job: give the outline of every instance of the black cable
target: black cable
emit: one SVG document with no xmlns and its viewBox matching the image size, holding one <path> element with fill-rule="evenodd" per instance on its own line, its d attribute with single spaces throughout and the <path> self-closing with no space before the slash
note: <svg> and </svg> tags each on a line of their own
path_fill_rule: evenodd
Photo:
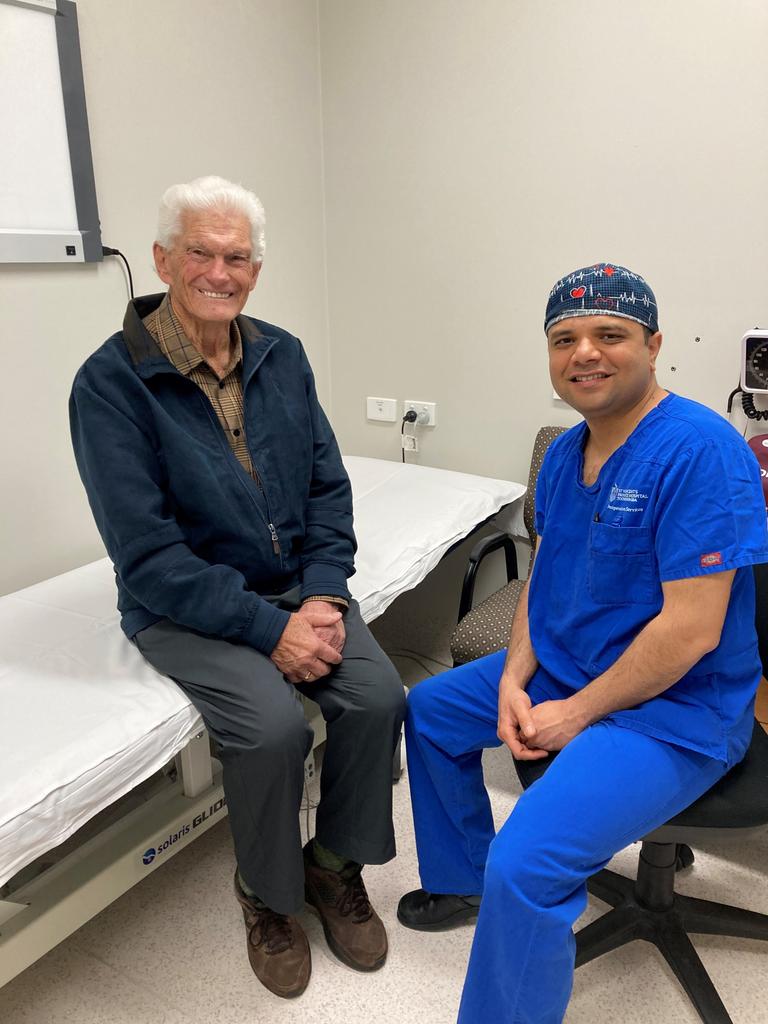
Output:
<svg viewBox="0 0 768 1024">
<path fill-rule="evenodd" d="M 437 673 L 425 662 L 429 661 L 443 669 L 451 669 L 456 666 L 442 661 L 433 657 L 403 648 L 396 648 L 394 649 L 387 649 L 386 654 L 391 657 L 408 659 L 416 663 L 431 675 L 435 675 Z"/>
<path fill-rule="evenodd" d="M 768 410 L 759 410 L 755 407 L 753 394 L 744 392 L 741 399 L 743 411 L 748 418 L 752 420 L 768 420 Z"/>
<path fill-rule="evenodd" d="M 307 843 L 310 839 L 310 812 L 318 807 L 318 801 L 312 799 L 310 795 L 308 782 L 305 773 L 304 784 L 304 799 L 299 810 L 305 810 L 305 818 L 307 838 Z"/>
<path fill-rule="evenodd" d="M 106 246 L 102 246 L 102 252 L 104 256 L 108 256 L 112 255 L 120 257 L 124 263 L 127 271 L 129 286 L 130 298 L 134 300 L 134 292 L 132 275 L 130 267 L 127 259 L 121 251 L 115 248 Z"/>
<path fill-rule="evenodd" d="M 413 423 L 417 421 L 417 414 L 415 410 L 409 409 L 402 418 L 401 431 L 401 458 L 403 463 L 405 463 L 405 449 L 403 445 L 402 439 L 404 436 L 404 430 L 406 422 Z"/>
</svg>

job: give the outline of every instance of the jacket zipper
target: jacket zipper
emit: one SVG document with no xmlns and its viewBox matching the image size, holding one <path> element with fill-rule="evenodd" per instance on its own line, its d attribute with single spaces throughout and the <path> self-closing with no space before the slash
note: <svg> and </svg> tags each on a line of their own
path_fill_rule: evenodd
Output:
<svg viewBox="0 0 768 1024">
<path fill-rule="evenodd" d="M 265 501 L 268 515 L 270 514 L 269 501 L 262 475 L 253 458 L 248 441 L 248 434 L 245 411 L 245 395 L 247 382 L 245 377 L 243 364 L 243 375 L 241 379 L 242 399 L 243 428 L 246 439 L 246 446 L 254 473 L 255 477 L 255 481 Z M 270 521 L 267 525 L 271 537 L 273 552 L 276 556 L 281 557 L 281 548 L 278 535 L 274 524 Z M 254 367 L 254 371 L 259 367 Z"/>
<path fill-rule="evenodd" d="M 276 555 L 280 555 L 281 551 L 278 535 L 274 526 L 271 522 L 267 524 L 270 532 L 272 542 L 273 550 Z"/>
<path fill-rule="evenodd" d="M 208 414 L 218 431 L 220 442 L 231 457 L 230 466 L 232 472 L 236 473 L 235 467 L 231 464 L 238 461 L 228 442 L 211 402 L 202 390 L 193 384 L 203 400 Z M 262 475 L 255 463 L 249 449 L 249 455 L 255 476 L 254 481 L 264 498 L 267 508 L 267 514 L 270 514 L 268 498 L 262 480 Z M 271 521 L 266 524 L 271 536 L 273 553 L 277 556 L 281 556 L 281 548 L 278 535 L 274 525 Z M 250 494 L 249 496 L 258 510 L 258 505 Z M 246 443 L 247 441 L 247 429 L 246 431 Z"/>
</svg>

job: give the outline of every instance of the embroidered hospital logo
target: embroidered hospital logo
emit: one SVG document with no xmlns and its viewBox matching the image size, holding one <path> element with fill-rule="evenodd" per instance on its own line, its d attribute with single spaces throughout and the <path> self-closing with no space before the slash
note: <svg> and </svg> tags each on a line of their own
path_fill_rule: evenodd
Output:
<svg viewBox="0 0 768 1024">
<path fill-rule="evenodd" d="M 717 566 L 722 564 L 722 552 L 713 552 L 705 554 L 700 557 L 700 567 L 705 568 L 713 566 Z"/>
<path fill-rule="evenodd" d="M 610 489 L 608 508 L 614 511 L 631 512 L 643 512 L 649 495 L 635 488 L 622 488 L 615 484 Z"/>
</svg>

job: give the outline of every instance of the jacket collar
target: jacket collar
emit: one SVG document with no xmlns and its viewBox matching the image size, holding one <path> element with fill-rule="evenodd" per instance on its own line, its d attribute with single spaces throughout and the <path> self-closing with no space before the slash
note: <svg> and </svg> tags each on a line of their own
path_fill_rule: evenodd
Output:
<svg viewBox="0 0 768 1024">
<path fill-rule="evenodd" d="M 143 324 L 143 319 L 156 309 L 165 297 L 165 292 L 135 298 L 128 303 L 123 323 L 123 338 L 137 374 L 145 379 L 159 373 L 180 373 L 162 352 L 158 344 Z M 278 339 L 273 335 L 261 332 L 259 322 L 239 314 L 236 320 L 243 344 L 243 383 L 244 387 Z"/>
</svg>

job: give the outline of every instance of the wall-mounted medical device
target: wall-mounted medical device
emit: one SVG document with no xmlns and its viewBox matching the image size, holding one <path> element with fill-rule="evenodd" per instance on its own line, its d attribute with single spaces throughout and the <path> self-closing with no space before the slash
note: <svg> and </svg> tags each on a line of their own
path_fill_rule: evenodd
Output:
<svg viewBox="0 0 768 1024">
<path fill-rule="evenodd" d="M 768 330 L 756 329 L 745 334 L 742 339 L 741 380 L 741 390 L 749 393 L 768 394 Z"/>
</svg>

